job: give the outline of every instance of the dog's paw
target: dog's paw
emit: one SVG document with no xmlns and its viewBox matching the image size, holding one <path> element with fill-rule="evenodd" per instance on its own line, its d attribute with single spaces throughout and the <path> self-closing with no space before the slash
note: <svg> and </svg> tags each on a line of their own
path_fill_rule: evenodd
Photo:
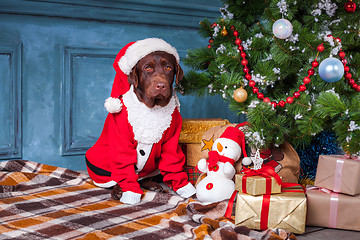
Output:
<svg viewBox="0 0 360 240">
<path fill-rule="evenodd" d="M 122 197 L 122 193 L 123 193 L 121 188 L 120 186 L 116 184 L 112 190 L 111 193 L 111 197 L 116 200 L 118 200 Z"/>
<path fill-rule="evenodd" d="M 142 182 L 141 187 L 143 187 L 143 188 L 151 191 L 160 192 L 165 192 L 162 186 L 158 183 L 151 181 L 144 181 L 146 182 Z"/>
<path fill-rule="evenodd" d="M 158 192 L 165 192 L 165 191 L 162 186 L 158 183 L 154 181 L 153 182 L 153 178 L 147 178 L 145 179 L 144 179 L 139 182 L 141 187 L 147 190 Z"/>
<path fill-rule="evenodd" d="M 148 189 L 151 191 L 159 192 L 163 192 L 161 193 L 165 192 L 165 191 L 161 185 L 157 183 L 154 183 L 153 186 L 152 186 Z"/>
</svg>

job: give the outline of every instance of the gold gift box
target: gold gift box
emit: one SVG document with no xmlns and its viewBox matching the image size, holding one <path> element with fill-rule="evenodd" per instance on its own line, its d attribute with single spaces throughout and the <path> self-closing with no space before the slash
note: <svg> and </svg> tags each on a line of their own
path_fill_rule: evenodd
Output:
<svg viewBox="0 0 360 240">
<path fill-rule="evenodd" d="M 186 157 L 186 165 L 191 166 L 196 166 L 201 157 L 201 145 L 202 137 L 206 131 L 213 127 L 220 126 L 224 126 L 230 123 L 228 120 L 219 118 L 201 118 L 199 119 L 183 119 L 182 126 L 179 139 L 179 143 Z"/>
<path fill-rule="evenodd" d="M 266 194 L 266 178 L 261 176 L 251 176 L 246 178 L 246 193 L 254 196 Z M 279 184 L 278 183 L 274 177 L 271 177 L 271 194 L 281 193 L 281 185 Z M 235 177 L 235 186 L 237 191 L 242 192 L 242 188 L 243 182 L 242 180 L 245 175 L 246 174 L 236 174 Z"/>
<path fill-rule="evenodd" d="M 205 119 L 207 118 L 192 119 L 188 118 L 190 119 L 183 119 L 182 126 L 179 139 L 179 143 L 182 144 L 200 144 L 204 133 L 211 128 L 217 126 L 224 126 L 230 123 L 229 122 L 229 121 L 225 119 L 217 118 L 211 118 Z"/>
<path fill-rule="evenodd" d="M 301 234 L 305 232 L 306 209 L 306 198 L 304 192 L 283 192 L 279 194 L 270 195 L 270 201 L 268 219 L 267 225 L 269 229 L 274 228 L 280 228 L 293 233 Z M 252 229 L 260 230 L 261 213 L 263 201 L 263 197 L 267 195 L 254 196 L 238 192 L 236 201 L 235 224 L 241 226 L 246 226 Z"/>
</svg>

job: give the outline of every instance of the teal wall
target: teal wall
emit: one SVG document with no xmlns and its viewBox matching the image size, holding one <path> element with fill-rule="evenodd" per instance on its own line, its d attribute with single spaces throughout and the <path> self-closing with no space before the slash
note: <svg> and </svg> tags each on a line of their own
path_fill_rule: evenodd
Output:
<svg viewBox="0 0 360 240">
<path fill-rule="evenodd" d="M 177 48 L 181 58 L 185 58 L 187 49 L 207 46 L 207 40 L 200 37 L 198 33 L 199 22 L 204 18 L 214 19 L 220 16 L 219 11 L 221 4 L 219 0 L 203 1 L 182 0 L 152 1 L 143 0 L 125 1 L 78 0 L 39 1 L 31 0 L 1 0 L 0 5 L 0 155 L 0 160 L 15 159 L 24 159 L 77 170 L 85 169 L 84 160 L 84 153 L 97 139 L 102 129 L 106 111 L 103 106 L 104 100 L 109 96 L 115 74 L 112 64 L 117 53 L 128 42 L 150 37 L 158 37 L 164 39 Z M 180 96 L 181 113 L 184 118 L 210 118 L 217 117 L 226 118 L 233 122 L 239 122 L 238 117 L 234 115 L 220 97 L 210 97 L 200 98 L 193 96 Z"/>
</svg>

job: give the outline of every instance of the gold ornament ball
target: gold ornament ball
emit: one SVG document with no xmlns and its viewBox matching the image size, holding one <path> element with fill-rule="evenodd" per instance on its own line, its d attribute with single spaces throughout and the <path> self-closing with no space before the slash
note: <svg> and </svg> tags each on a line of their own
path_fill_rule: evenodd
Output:
<svg viewBox="0 0 360 240">
<path fill-rule="evenodd" d="M 227 31 L 224 25 L 222 32 L 221 30 L 221 34 L 224 36 L 225 36 L 229 33 Z"/>
<path fill-rule="evenodd" d="M 246 101 L 248 95 L 246 90 L 241 87 L 241 88 L 236 89 L 233 94 L 233 96 L 234 100 L 238 102 L 242 102 Z"/>
</svg>

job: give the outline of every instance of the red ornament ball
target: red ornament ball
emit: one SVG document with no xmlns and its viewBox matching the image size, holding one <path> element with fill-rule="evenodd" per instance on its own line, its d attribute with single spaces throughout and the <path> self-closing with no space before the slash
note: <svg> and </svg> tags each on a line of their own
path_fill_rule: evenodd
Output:
<svg viewBox="0 0 360 240">
<path fill-rule="evenodd" d="M 243 51 L 244 49 L 245 48 L 241 45 L 239 45 L 238 48 L 238 50 Z"/>
<path fill-rule="evenodd" d="M 244 66 L 243 71 L 244 73 L 248 73 L 249 72 L 249 68 L 245 67 Z"/>
<path fill-rule="evenodd" d="M 304 78 L 303 80 L 304 84 L 309 84 L 311 81 L 312 80 L 308 77 L 304 77 Z"/>
<path fill-rule="evenodd" d="M 235 43 L 236 45 L 240 45 L 242 41 L 241 39 L 237 38 L 236 37 Z"/>
<path fill-rule="evenodd" d="M 254 92 L 252 93 L 258 93 L 259 92 L 259 88 L 258 87 L 254 87 L 252 91 Z"/>
<path fill-rule="evenodd" d="M 300 93 L 296 91 L 296 92 L 293 93 L 293 97 L 297 98 L 300 97 Z"/>
<path fill-rule="evenodd" d="M 345 74 L 345 79 L 351 79 L 352 78 L 352 74 L 348 72 Z"/>
<path fill-rule="evenodd" d="M 209 44 L 207 47 L 208 47 L 209 49 L 213 47 Z"/>
<path fill-rule="evenodd" d="M 349 70 L 350 70 L 348 66 L 344 66 L 344 70 L 345 72 L 349 72 Z"/>
<path fill-rule="evenodd" d="M 355 83 L 354 79 L 349 79 L 348 82 L 351 86 L 352 85 Z"/>
<path fill-rule="evenodd" d="M 278 104 L 280 107 L 284 107 L 286 103 L 285 101 L 281 100 L 280 100 Z"/>
<path fill-rule="evenodd" d="M 248 72 L 246 75 L 245 73 L 245 79 L 247 80 L 251 80 L 251 76 Z"/>
<path fill-rule="evenodd" d="M 292 104 L 294 101 L 293 97 L 288 97 L 287 96 L 286 101 L 288 104 Z"/>
<path fill-rule="evenodd" d="M 257 93 L 257 98 L 261 100 L 262 99 L 264 99 L 264 94 L 260 92 Z"/>
<path fill-rule="evenodd" d="M 356 4 L 354 3 L 355 2 L 349 1 L 345 3 L 344 8 L 346 12 L 351 13 L 355 12 L 356 8 Z"/>
<path fill-rule="evenodd" d="M 248 60 L 246 59 L 242 59 L 241 62 L 242 65 L 245 66 L 248 64 Z"/>
<path fill-rule="evenodd" d="M 233 33 L 233 34 L 236 38 L 239 34 L 238 31 L 235 30 Z"/>
<path fill-rule="evenodd" d="M 347 59 L 342 59 L 341 61 L 343 64 L 344 65 L 348 64 L 347 63 Z"/>
<path fill-rule="evenodd" d="M 299 86 L 299 91 L 302 92 L 306 90 L 306 86 L 304 84 Z"/>
<path fill-rule="evenodd" d="M 256 82 L 252 80 L 249 81 L 249 86 L 252 87 L 254 87 L 256 84 Z"/>
<path fill-rule="evenodd" d="M 313 74 L 314 76 L 314 70 L 313 69 L 309 69 L 308 71 L 308 75 L 312 76 Z"/>
<path fill-rule="evenodd" d="M 266 97 L 262 100 L 264 101 L 262 102 L 269 103 L 271 102 L 270 98 Z"/>
<path fill-rule="evenodd" d="M 247 57 L 246 56 L 246 53 L 245 52 L 241 52 L 240 56 L 243 58 Z"/>
<path fill-rule="evenodd" d="M 324 51 L 325 48 L 323 44 L 319 44 L 321 45 L 318 45 L 317 50 L 320 52 Z"/>
<path fill-rule="evenodd" d="M 319 62 L 316 60 L 315 59 L 312 63 L 312 67 L 315 68 L 319 66 Z"/>
<path fill-rule="evenodd" d="M 360 92 L 360 85 L 358 85 L 358 86 L 355 90 L 358 92 Z"/>
<path fill-rule="evenodd" d="M 276 108 L 278 104 L 274 101 L 272 101 L 271 104 L 274 108 Z"/>
<path fill-rule="evenodd" d="M 345 57 L 345 53 L 342 51 L 340 51 L 338 55 L 339 55 L 340 58 L 344 58 Z"/>
</svg>

